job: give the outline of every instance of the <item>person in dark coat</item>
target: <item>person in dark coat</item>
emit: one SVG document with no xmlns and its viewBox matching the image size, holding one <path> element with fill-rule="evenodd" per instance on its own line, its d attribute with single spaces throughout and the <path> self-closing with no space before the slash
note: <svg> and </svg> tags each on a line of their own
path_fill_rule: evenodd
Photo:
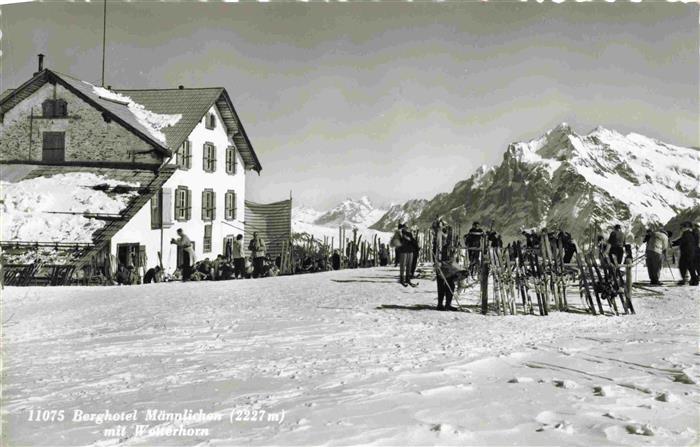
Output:
<svg viewBox="0 0 700 447">
<path fill-rule="evenodd" d="M 692 222 L 684 222 L 681 227 L 681 236 L 672 243 L 673 246 L 678 246 L 680 250 L 680 257 L 678 265 L 681 276 L 681 279 L 678 284 L 680 285 L 684 285 L 688 284 L 687 279 L 690 273 L 690 285 L 698 285 L 698 276 L 695 269 L 695 254 L 698 242 L 693 233 Z"/>
<path fill-rule="evenodd" d="M 694 258 L 694 264 L 696 275 L 700 281 L 700 226 L 698 223 L 694 223 L 692 227 L 692 233 L 695 239 L 696 243 L 695 253 Z"/>
<path fill-rule="evenodd" d="M 120 263 L 118 266 L 115 278 L 118 285 L 132 285 L 132 278 L 131 274 L 125 265 Z"/>
<path fill-rule="evenodd" d="M 253 278 L 257 278 L 263 276 L 263 271 L 265 259 L 266 251 L 266 246 L 264 240 L 259 236 L 257 232 L 253 232 L 253 237 L 250 242 L 248 247 L 251 253 L 251 256 L 253 260 Z"/>
<path fill-rule="evenodd" d="M 151 268 L 149 269 L 144 276 L 144 281 L 143 279 L 144 284 L 152 283 L 157 283 L 162 281 L 162 275 L 160 274 L 161 270 L 160 266 L 155 266 L 157 267 Z"/>
<path fill-rule="evenodd" d="M 481 243 L 484 233 L 480 226 L 480 222 L 474 221 L 469 232 L 464 237 L 465 246 L 467 250 L 469 262 L 469 266 L 480 264 L 481 248 Z"/>
<path fill-rule="evenodd" d="M 410 281 L 410 270 L 412 265 L 413 253 L 413 248 L 414 238 L 412 234 L 405 224 L 399 224 L 399 232 L 400 244 L 397 248 L 399 259 L 399 265 L 400 275 L 399 282 L 406 287 Z"/>
<path fill-rule="evenodd" d="M 339 250 L 334 250 L 334 251 L 331 257 L 331 262 L 333 270 L 340 270 L 341 264 L 341 257 L 338 251 Z"/>
<path fill-rule="evenodd" d="M 621 226 L 618 224 L 616 224 L 608 239 L 609 249 L 609 255 L 611 262 L 615 260 L 618 264 L 622 264 L 624 253 L 625 238 L 624 234 L 621 230 Z"/>
<path fill-rule="evenodd" d="M 411 231 L 412 239 L 411 245 L 412 253 L 412 260 L 410 270 L 410 275 L 409 279 L 413 279 L 415 277 L 415 273 L 417 266 L 420 250 L 419 242 L 417 238 L 417 227 L 414 226 Z"/>
<path fill-rule="evenodd" d="M 566 263 L 570 263 L 572 259 L 574 254 L 577 252 L 577 248 L 570 233 L 567 232 L 560 228 L 557 234 L 557 240 L 561 242 L 562 247 L 564 251 L 563 262 Z"/>
</svg>

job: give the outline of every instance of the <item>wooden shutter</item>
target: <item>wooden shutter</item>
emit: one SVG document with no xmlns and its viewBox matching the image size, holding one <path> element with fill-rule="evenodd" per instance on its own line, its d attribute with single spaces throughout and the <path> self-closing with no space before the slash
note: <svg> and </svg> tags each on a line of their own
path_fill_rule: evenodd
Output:
<svg viewBox="0 0 700 447">
<path fill-rule="evenodd" d="M 185 213 L 185 198 L 184 193 L 185 195 L 184 188 L 178 187 L 175 193 L 175 219 L 179 221 L 186 220 L 184 219 Z"/>
<path fill-rule="evenodd" d="M 163 188 L 161 198 L 162 220 L 162 224 L 164 228 L 168 228 L 173 224 L 172 207 L 172 188 Z"/>
<path fill-rule="evenodd" d="M 211 205 L 210 212 L 210 218 L 212 221 L 216 219 L 216 195 L 215 191 L 211 191 L 210 194 Z"/>
<path fill-rule="evenodd" d="M 66 117 L 67 115 L 67 103 L 64 99 L 59 99 L 55 101 L 54 109 L 55 115 L 55 116 L 62 117 Z"/>
<path fill-rule="evenodd" d="M 192 199 L 192 191 L 188 189 L 186 191 L 186 216 L 185 220 L 189 220 L 191 219 Z"/>
<path fill-rule="evenodd" d="M 147 266 L 147 261 L 146 246 L 143 245 L 139 245 L 138 248 L 139 253 L 138 256 L 138 265 L 134 267 L 138 268 L 143 268 L 145 269 Z"/>
<path fill-rule="evenodd" d="M 42 104 L 42 116 L 45 118 L 52 118 L 54 115 L 54 107 L 55 103 L 53 100 L 47 99 Z"/>
<path fill-rule="evenodd" d="M 231 191 L 231 204 L 232 206 L 231 219 L 234 220 L 236 219 L 237 210 L 236 195 L 235 191 Z"/>
<path fill-rule="evenodd" d="M 192 165 L 191 161 L 192 157 L 191 148 L 191 143 L 188 139 L 185 142 L 185 163 L 186 169 L 190 169 Z"/>
<path fill-rule="evenodd" d="M 43 132 L 42 136 L 43 140 L 42 145 L 42 160 L 49 162 L 61 162 L 65 161 L 65 132 Z"/>
<path fill-rule="evenodd" d="M 212 250 L 212 226 L 213 225 L 209 224 L 204 226 L 203 252 L 211 252 Z"/>
<path fill-rule="evenodd" d="M 161 196 L 160 191 L 154 194 L 151 198 L 151 229 L 160 229 L 162 225 L 162 209 Z"/>
</svg>

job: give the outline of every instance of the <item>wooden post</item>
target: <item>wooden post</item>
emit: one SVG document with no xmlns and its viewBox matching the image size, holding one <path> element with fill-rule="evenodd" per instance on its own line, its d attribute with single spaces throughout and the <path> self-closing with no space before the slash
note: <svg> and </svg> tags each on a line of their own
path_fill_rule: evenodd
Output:
<svg viewBox="0 0 700 447">
<path fill-rule="evenodd" d="M 486 251 L 484 248 L 484 240 L 482 237 L 481 242 L 481 260 L 480 277 L 481 297 L 482 301 L 481 310 L 484 315 L 487 313 L 488 301 L 488 285 L 489 269 L 489 265 L 486 259 Z"/>
</svg>

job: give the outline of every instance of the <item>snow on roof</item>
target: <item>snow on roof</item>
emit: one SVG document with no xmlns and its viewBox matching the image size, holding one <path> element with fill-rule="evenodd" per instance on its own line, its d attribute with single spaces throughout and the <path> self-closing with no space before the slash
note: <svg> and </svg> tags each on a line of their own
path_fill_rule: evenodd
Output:
<svg viewBox="0 0 700 447">
<path fill-rule="evenodd" d="M 117 186 L 124 186 L 138 188 L 139 184 L 120 181 L 86 172 L 73 172 L 22 180 L 15 183 L 0 181 L 1 196 L 3 201 L 2 207 L 1 240 L 6 241 L 25 241 L 73 243 L 91 243 L 93 233 L 105 225 L 107 221 L 84 216 L 83 213 L 107 214 L 118 214 L 124 209 L 131 198 L 136 195 L 136 191 L 117 192 L 113 191 L 105 192 L 103 187 L 97 190 L 92 187 L 102 185 L 111 189 Z M 72 213 L 77 214 L 55 214 L 51 212 Z"/>
<path fill-rule="evenodd" d="M 179 122 L 183 114 L 163 114 L 155 113 L 147 109 L 142 105 L 136 102 L 128 96 L 100 87 L 95 86 L 85 81 L 81 81 L 92 87 L 93 93 L 102 99 L 114 102 L 126 106 L 140 124 L 157 140 L 165 144 L 167 139 L 161 129 L 172 126 Z"/>
</svg>

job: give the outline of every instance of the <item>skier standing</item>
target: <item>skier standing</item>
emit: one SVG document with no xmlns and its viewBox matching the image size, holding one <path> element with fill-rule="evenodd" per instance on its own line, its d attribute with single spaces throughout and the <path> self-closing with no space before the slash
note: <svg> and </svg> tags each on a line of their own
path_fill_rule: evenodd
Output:
<svg viewBox="0 0 700 447">
<path fill-rule="evenodd" d="M 236 279 L 245 277 L 245 260 L 243 256 L 243 251 L 242 247 L 243 239 L 243 235 L 239 234 L 236 238 L 231 244 L 231 257 L 233 260 L 233 267 L 234 271 L 233 274 Z"/>
<path fill-rule="evenodd" d="M 192 274 L 195 261 L 195 255 L 191 240 L 188 236 L 184 234 L 183 230 L 180 228 L 176 230 L 179 239 L 171 239 L 171 244 L 176 244 L 180 250 L 181 248 L 181 265 L 177 266 L 181 269 L 183 281 L 189 281 Z"/>
<path fill-rule="evenodd" d="M 413 279 L 415 277 L 415 273 L 417 266 L 420 250 L 419 242 L 417 238 L 418 230 L 416 226 L 412 226 L 411 233 L 412 240 L 411 244 L 412 254 L 412 259 L 410 269 L 410 274 L 409 279 Z"/>
<path fill-rule="evenodd" d="M 265 254 L 266 246 L 264 240 L 259 236 L 257 232 L 253 232 L 253 237 L 250 242 L 248 247 L 251 252 L 251 254 L 253 265 L 253 270 L 252 274 L 253 278 L 257 278 L 262 276 L 265 258 Z"/>
<path fill-rule="evenodd" d="M 645 252 L 647 269 L 651 285 L 661 285 L 659 278 L 663 263 L 666 251 L 669 246 L 668 236 L 661 230 L 655 230 L 650 229 L 645 239 L 646 243 L 646 248 Z"/>
<path fill-rule="evenodd" d="M 478 221 L 474 221 L 470 230 L 464 237 L 465 245 L 467 250 L 470 267 L 480 263 L 481 249 L 481 241 L 484 234 L 483 230 L 482 230 Z"/>
<path fill-rule="evenodd" d="M 392 245 L 396 248 L 398 259 L 400 275 L 399 279 L 399 283 L 404 286 L 408 286 L 410 282 L 410 269 L 412 264 L 413 248 L 412 250 L 413 237 L 409 230 L 407 229 L 405 224 L 400 223 L 397 230 L 392 238 Z"/>
<path fill-rule="evenodd" d="M 687 281 L 688 273 L 690 273 L 690 285 L 698 285 L 698 276 L 695 269 L 695 253 L 698 243 L 693 231 L 693 227 L 691 222 L 684 222 L 681 226 L 681 236 L 673 242 L 672 246 L 678 246 L 680 249 L 680 257 L 678 265 L 681 276 L 681 280 L 677 283 L 680 285 L 686 285 Z"/>
</svg>

